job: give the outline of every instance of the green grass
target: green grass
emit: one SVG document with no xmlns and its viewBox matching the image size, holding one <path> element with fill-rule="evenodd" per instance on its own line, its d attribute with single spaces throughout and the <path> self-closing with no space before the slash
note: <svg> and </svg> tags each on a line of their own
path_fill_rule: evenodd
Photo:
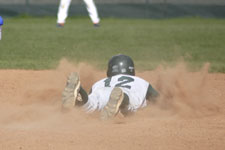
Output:
<svg viewBox="0 0 225 150">
<path fill-rule="evenodd" d="M 68 18 L 67 22 L 64 28 L 56 28 L 56 19 L 52 17 L 37 18 L 29 17 L 6 18 L 3 28 L 2 39 L 0 42 L 0 68 L 29 69 L 48 69 L 55 68 L 58 64 L 61 58 L 66 58 L 74 63 L 83 62 L 91 63 L 100 68 L 106 68 L 107 60 L 113 55 L 120 53 L 130 55 L 135 61 L 137 68 L 145 70 L 152 70 L 160 64 L 174 65 L 181 57 L 188 63 L 190 67 L 197 69 L 207 62 L 211 63 L 211 71 L 216 72 L 225 72 L 225 19 L 182 18 L 176 19 L 170 19 L 156 20 L 103 18 L 99 29 L 93 27 L 89 18 Z"/>
</svg>

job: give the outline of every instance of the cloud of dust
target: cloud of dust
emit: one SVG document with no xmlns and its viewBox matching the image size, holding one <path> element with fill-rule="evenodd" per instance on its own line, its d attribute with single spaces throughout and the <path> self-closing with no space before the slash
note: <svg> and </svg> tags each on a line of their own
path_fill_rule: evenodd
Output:
<svg viewBox="0 0 225 150">
<path fill-rule="evenodd" d="M 67 77 L 71 72 L 79 72 L 82 86 L 87 90 L 90 90 L 92 84 L 105 76 L 105 71 L 99 70 L 89 64 L 82 63 L 75 65 L 63 59 L 56 70 L 41 72 L 32 72 L 28 79 L 29 83 L 24 83 L 24 87 L 19 90 L 18 95 L 7 104 L 4 105 L 0 111 L 0 126 L 9 127 L 38 128 L 42 128 L 42 127 L 50 129 L 62 128 L 68 130 L 88 121 L 94 123 L 99 122 L 98 113 L 91 114 L 87 114 L 80 108 L 75 109 L 71 112 L 65 113 L 61 113 L 61 93 L 65 85 Z M 206 64 L 199 72 L 190 72 L 186 67 L 185 63 L 178 63 L 178 65 L 171 67 L 158 67 L 157 70 L 141 72 L 137 70 L 137 75 L 150 82 L 160 93 L 160 97 L 157 103 L 149 106 L 142 110 L 138 111 L 134 118 L 141 117 L 167 117 L 171 116 L 190 117 L 200 117 L 214 114 L 219 112 L 220 108 L 208 90 L 209 86 L 207 82 L 209 64 Z"/>
<path fill-rule="evenodd" d="M 160 97 L 155 105 L 146 109 L 146 110 L 142 113 L 146 115 L 159 117 L 162 116 L 176 116 L 184 118 L 187 117 L 202 117 L 210 115 L 218 114 L 221 110 L 219 100 L 214 98 L 214 97 L 210 92 L 211 85 L 208 82 L 208 78 L 209 74 L 208 71 L 210 66 L 208 63 L 203 66 L 202 69 L 197 72 L 189 72 L 184 62 L 179 62 L 176 66 L 172 67 L 167 67 L 159 66 L 155 71 L 141 73 L 140 75 L 151 83 L 152 76 L 154 80 L 153 84 L 155 88 L 159 91 Z"/>
<path fill-rule="evenodd" d="M 97 69 L 93 66 L 89 64 L 85 63 L 80 63 L 76 65 L 72 64 L 65 59 L 62 59 L 57 69 L 58 72 L 61 73 L 65 74 L 67 76 L 72 72 L 77 72 L 79 73 L 82 86 L 83 87 L 88 91 L 95 82 L 105 77 L 106 72 Z"/>
<path fill-rule="evenodd" d="M 84 112 L 82 108 L 77 108 L 70 112 L 62 113 L 61 108 L 61 94 L 65 86 L 68 75 L 72 72 L 77 72 L 79 73 L 82 86 L 88 91 L 89 91 L 92 84 L 105 76 L 105 73 L 88 64 L 82 63 L 76 65 L 69 62 L 65 59 L 61 59 L 59 66 L 55 70 L 31 71 L 17 70 L 13 73 L 9 79 L 6 77 L 9 82 L 13 82 L 13 87 L 7 87 L 11 88 L 9 93 L 1 91 L 5 93 L 1 99 L 4 100 L 1 106 L 0 113 L 0 126 L 16 128 L 39 128 L 43 127 L 51 129 L 56 129 L 61 128 L 70 129 L 76 127 L 80 123 L 84 122 L 88 120 L 99 120 L 99 117 L 94 114 L 89 115 Z M 8 84 L 8 81 L 5 82 Z M 19 76 L 23 78 L 17 77 Z"/>
</svg>

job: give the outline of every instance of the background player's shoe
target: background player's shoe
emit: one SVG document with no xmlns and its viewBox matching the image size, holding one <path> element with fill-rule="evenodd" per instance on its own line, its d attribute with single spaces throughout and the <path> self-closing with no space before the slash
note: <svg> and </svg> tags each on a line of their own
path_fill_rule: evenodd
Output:
<svg viewBox="0 0 225 150">
<path fill-rule="evenodd" d="M 79 75 L 75 72 L 74 72 L 70 74 L 67 80 L 66 86 L 62 94 L 62 106 L 65 108 L 73 108 L 75 105 L 77 100 L 80 100 L 80 96 L 79 92 L 80 88 L 80 84 Z"/>
<path fill-rule="evenodd" d="M 56 26 L 60 28 L 64 27 L 64 23 L 57 23 L 57 25 Z"/>
<path fill-rule="evenodd" d="M 97 23 L 92 24 L 95 26 L 93 27 L 100 27 L 100 25 L 101 24 Z"/>
<path fill-rule="evenodd" d="M 112 91 L 108 102 L 106 106 L 103 109 L 101 113 L 101 118 L 102 120 L 106 120 L 114 117 L 119 111 L 120 106 L 124 98 L 124 94 L 122 90 L 123 89 L 118 88 L 120 87 L 115 87 Z"/>
</svg>

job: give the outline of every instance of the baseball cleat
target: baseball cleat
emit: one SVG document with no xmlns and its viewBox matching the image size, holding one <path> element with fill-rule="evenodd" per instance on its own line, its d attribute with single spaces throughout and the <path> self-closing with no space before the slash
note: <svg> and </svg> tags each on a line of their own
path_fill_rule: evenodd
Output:
<svg viewBox="0 0 225 150">
<path fill-rule="evenodd" d="M 60 28 L 64 27 L 64 23 L 57 23 L 57 25 L 56 26 Z"/>
<path fill-rule="evenodd" d="M 110 95 L 109 101 L 108 102 L 104 108 L 103 109 L 101 113 L 101 118 L 102 120 L 106 120 L 112 118 L 117 115 L 117 114 L 119 111 L 120 106 L 124 98 L 124 94 L 122 90 L 123 89 L 118 88 L 120 87 L 115 87 L 112 91 Z"/>
<path fill-rule="evenodd" d="M 79 75 L 75 72 L 74 72 L 70 74 L 67 80 L 66 86 L 62 94 L 62 106 L 65 108 L 72 108 L 75 106 L 77 99 L 78 101 L 80 96 L 79 92 L 80 88 L 80 84 Z"/>
<path fill-rule="evenodd" d="M 101 24 L 97 23 L 92 24 L 95 26 L 93 27 L 100 27 L 100 25 Z"/>
</svg>

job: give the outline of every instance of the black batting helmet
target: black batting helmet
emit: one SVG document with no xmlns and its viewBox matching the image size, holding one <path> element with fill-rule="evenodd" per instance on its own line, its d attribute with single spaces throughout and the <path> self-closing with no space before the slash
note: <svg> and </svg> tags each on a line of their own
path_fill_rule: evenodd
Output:
<svg viewBox="0 0 225 150">
<path fill-rule="evenodd" d="M 135 73 L 134 64 L 132 59 L 128 56 L 120 54 L 118 55 L 116 55 L 111 58 L 108 63 L 107 77 L 111 77 L 115 75 L 122 74 L 133 75 L 134 77 Z"/>
</svg>

